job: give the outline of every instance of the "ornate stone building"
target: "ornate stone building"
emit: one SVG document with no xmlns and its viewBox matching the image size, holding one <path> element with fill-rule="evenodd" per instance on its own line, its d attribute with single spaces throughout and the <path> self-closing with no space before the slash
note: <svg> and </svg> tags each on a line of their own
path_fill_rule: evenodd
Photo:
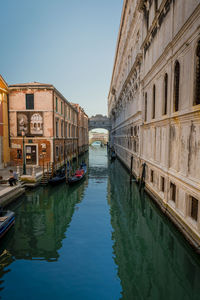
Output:
<svg viewBox="0 0 200 300">
<path fill-rule="evenodd" d="M 23 156 L 23 139 L 22 134 L 24 134 L 24 139 L 26 159 L 26 164 L 32 166 L 43 165 L 43 163 L 53 162 L 56 164 L 64 163 L 65 160 L 77 155 L 78 147 L 78 129 L 77 125 L 78 121 L 78 112 L 74 106 L 70 104 L 64 96 L 52 85 L 33 82 L 33 83 L 10 85 L 9 88 L 9 110 L 10 130 L 11 152 L 11 160 L 17 165 L 22 164 Z"/>
<path fill-rule="evenodd" d="M 199 167 L 200 161 L 200 18 L 200 5 L 199 0 L 184 1 L 180 0 L 124 0 L 111 84 L 108 99 L 108 112 L 112 122 L 111 139 L 118 156 L 135 175 L 139 179 L 141 175 L 142 164 L 146 162 L 146 188 L 195 246 L 200 244 L 200 171 Z"/>
</svg>

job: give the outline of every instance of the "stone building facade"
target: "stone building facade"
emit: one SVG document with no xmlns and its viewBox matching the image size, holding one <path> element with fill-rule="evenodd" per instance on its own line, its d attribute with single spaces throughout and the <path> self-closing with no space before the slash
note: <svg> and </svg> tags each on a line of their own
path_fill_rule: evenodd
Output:
<svg viewBox="0 0 200 300">
<path fill-rule="evenodd" d="M 67 100 L 53 85 L 34 82 L 34 83 L 11 85 L 9 87 L 9 109 L 10 131 L 11 153 L 11 160 L 17 165 L 22 165 L 23 157 L 23 138 L 24 140 L 26 159 L 26 164 L 30 166 L 40 166 L 47 163 L 63 164 L 66 159 L 70 159 L 77 155 L 78 147 L 78 111 Z M 22 136 L 22 132 L 24 132 L 24 139 Z"/>
<path fill-rule="evenodd" d="M 200 244 L 200 172 L 199 168 L 200 160 L 200 31 L 200 5 L 199 0 L 184 1 L 180 0 L 124 0 L 122 14 L 111 84 L 108 99 L 108 112 L 112 122 L 111 139 L 118 156 L 130 169 L 131 165 L 133 173 L 139 179 L 141 175 L 142 164 L 146 162 L 146 188 L 195 246 Z"/>
<path fill-rule="evenodd" d="M 8 88 L 7 84 L 1 75 L 0 76 L 0 168 L 3 168 L 7 166 L 10 162 L 10 154 L 9 139 L 9 135 L 8 116 Z"/>
<path fill-rule="evenodd" d="M 88 116 L 85 112 L 83 108 L 78 104 L 72 104 L 76 109 L 78 112 L 78 154 L 82 154 L 87 151 L 88 151 L 89 142 L 88 135 Z"/>
</svg>

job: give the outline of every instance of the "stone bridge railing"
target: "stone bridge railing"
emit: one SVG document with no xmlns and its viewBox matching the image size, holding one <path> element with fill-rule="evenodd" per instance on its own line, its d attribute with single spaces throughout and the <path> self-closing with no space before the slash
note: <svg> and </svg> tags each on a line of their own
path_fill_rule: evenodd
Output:
<svg viewBox="0 0 200 300">
<path fill-rule="evenodd" d="M 103 116 L 103 115 L 98 114 L 94 116 L 92 116 L 89 120 L 89 130 L 96 129 L 96 128 L 100 128 L 105 129 L 109 131 L 111 130 L 111 124 L 110 120 L 107 116 Z"/>
</svg>

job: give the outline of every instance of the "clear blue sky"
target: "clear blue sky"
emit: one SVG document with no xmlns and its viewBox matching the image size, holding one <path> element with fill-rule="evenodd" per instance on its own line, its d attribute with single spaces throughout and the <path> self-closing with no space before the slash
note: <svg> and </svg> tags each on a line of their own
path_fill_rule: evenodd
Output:
<svg viewBox="0 0 200 300">
<path fill-rule="evenodd" d="M 37 81 L 40 82 L 53 84 L 69 101 L 78 103 L 85 109 L 86 113 L 90 116 L 97 113 L 107 114 L 107 99 L 112 72 L 117 38 L 118 33 L 123 0 L 7 0 L 1 2 L 1 10 L 0 25 L 1 31 L 0 64 L 0 73 L 4 78 L 8 84 L 12 84 Z"/>
</svg>

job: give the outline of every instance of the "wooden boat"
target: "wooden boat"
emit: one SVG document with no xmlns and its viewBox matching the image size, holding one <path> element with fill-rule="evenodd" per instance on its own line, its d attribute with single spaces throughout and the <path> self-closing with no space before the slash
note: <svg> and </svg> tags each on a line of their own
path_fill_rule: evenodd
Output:
<svg viewBox="0 0 200 300">
<path fill-rule="evenodd" d="M 55 176 L 54 176 L 48 181 L 50 185 L 54 185 L 53 186 L 63 182 L 67 179 L 66 178 L 65 169 L 60 170 L 62 171 L 56 173 Z"/>
<path fill-rule="evenodd" d="M 56 185 L 65 181 L 66 179 L 66 175 L 60 176 L 62 175 L 58 175 L 56 176 L 52 177 L 54 178 L 49 179 L 49 181 L 48 181 L 50 185 Z"/>
<path fill-rule="evenodd" d="M 15 221 L 15 216 L 14 212 L 10 211 L 0 211 L 0 238 L 2 238 L 7 231 L 11 228 Z"/>
<path fill-rule="evenodd" d="M 70 177 L 67 180 L 67 184 L 68 182 L 70 186 L 71 185 L 79 182 L 84 178 L 87 171 L 87 166 L 84 162 L 83 165 L 82 163 L 80 169 L 77 169 L 74 175 Z"/>
</svg>

